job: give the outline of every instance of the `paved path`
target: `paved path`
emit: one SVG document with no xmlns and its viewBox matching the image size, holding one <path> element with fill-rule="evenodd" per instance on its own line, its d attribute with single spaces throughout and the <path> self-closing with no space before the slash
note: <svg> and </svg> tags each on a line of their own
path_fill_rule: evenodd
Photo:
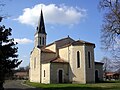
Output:
<svg viewBox="0 0 120 90">
<path fill-rule="evenodd" d="M 8 80 L 10 81 L 6 81 L 4 85 L 5 90 L 42 90 L 40 89 L 34 88 L 30 86 L 24 85 L 22 80 Z"/>
</svg>

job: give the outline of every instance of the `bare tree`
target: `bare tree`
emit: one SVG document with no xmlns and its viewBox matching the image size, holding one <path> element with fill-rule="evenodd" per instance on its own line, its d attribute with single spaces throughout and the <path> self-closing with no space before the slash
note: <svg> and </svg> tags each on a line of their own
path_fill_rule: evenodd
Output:
<svg viewBox="0 0 120 90">
<path fill-rule="evenodd" d="M 102 57 L 104 58 L 100 61 L 104 63 L 103 68 L 104 73 L 107 72 L 109 72 L 113 70 L 114 66 L 112 60 L 107 57 Z"/>
<path fill-rule="evenodd" d="M 112 61 L 112 60 L 109 59 L 109 58 L 105 56 L 106 57 L 102 57 L 104 58 L 100 61 L 104 63 L 103 68 L 104 76 L 106 80 L 107 78 L 106 76 L 107 72 L 109 72 L 113 71 L 114 67 L 113 63 L 114 64 Z"/>
<path fill-rule="evenodd" d="M 119 63 L 120 66 L 120 0 L 100 0 L 99 5 L 100 10 L 102 10 L 104 14 L 103 25 L 102 23 L 101 33 L 101 37 L 102 49 L 105 50 L 109 51 L 113 57 L 115 61 L 115 62 Z"/>
<path fill-rule="evenodd" d="M 120 71 L 120 60 L 115 60 L 113 61 L 114 65 L 114 70 L 117 71 L 115 72 Z"/>
</svg>

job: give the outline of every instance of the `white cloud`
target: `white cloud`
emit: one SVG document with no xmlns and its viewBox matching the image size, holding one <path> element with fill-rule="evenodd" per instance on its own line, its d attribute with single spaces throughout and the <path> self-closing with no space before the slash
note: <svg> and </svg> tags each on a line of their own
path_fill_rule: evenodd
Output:
<svg viewBox="0 0 120 90">
<path fill-rule="evenodd" d="M 63 5 L 60 5 L 58 6 L 54 4 L 44 5 L 46 4 L 38 4 L 31 8 L 26 8 L 23 10 L 23 14 L 21 15 L 16 19 L 14 20 L 18 20 L 20 23 L 29 25 L 36 26 L 38 22 L 39 17 L 40 15 L 41 7 L 42 5 L 42 8 L 45 20 L 45 23 L 50 24 L 60 24 L 67 25 L 71 25 L 79 23 L 79 21 L 86 16 L 86 11 L 87 10 L 76 7 L 71 7 Z"/>
<path fill-rule="evenodd" d="M 16 38 L 13 40 L 19 44 L 26 44 L 33 43 L 33 41 L 29 39 L 25 38 L 21 39 Z"/>
</svg>

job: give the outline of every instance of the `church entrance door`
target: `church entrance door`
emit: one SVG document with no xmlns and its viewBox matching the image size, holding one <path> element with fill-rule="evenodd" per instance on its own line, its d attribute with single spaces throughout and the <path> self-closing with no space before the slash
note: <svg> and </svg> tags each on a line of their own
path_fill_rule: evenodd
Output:
<svg viewBox="0 0 120 90">
<path fill-rule="evenodd" d="M 59 70 L 58 74 L 59 76 L 58 77 L 59 83 L 62 83 L 63 82 L 62 78 L 63 80 L 63 71 L 61 70 Z"/>
</svg>

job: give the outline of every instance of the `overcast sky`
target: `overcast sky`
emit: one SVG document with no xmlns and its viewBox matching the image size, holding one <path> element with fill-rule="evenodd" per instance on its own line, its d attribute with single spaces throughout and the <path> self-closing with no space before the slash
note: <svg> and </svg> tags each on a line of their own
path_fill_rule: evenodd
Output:
<svg viewBox="0 0 120 90">
<path fill-rule="evenodd" d="M 101 51 L 100 46 L 101 48 L 100 39 L 100 29 L 102 22 L 102 15 L 99 11 L 98 8 L 98 4 L 99 0 L 2 0 L 6 5 L 2 9 L 4 10 L 0 14 L 3 15 L 3 12 L 6 16 L 10 16 L 8 18 L 3 20 L 2 25 L 3 23 L 6 27 L 10 27 L 13 29 L 12 32 L 12 36 L 18 43 L 17 47 L 18 45 L 19 51 L 18 49 L 19 59 L 23 59 L 21 66 L 25 66 L 29 64 L 30 53 L 32 50 L 34 46 L 34 35 L 40 14 L 41 9 L 42 7 L 44 17 L 46 30 L 47 34 L 47 44 L 48 44 L 54 41 L 68 36 L 68 35 L 72 38 L 76 40 L 80 39 L 83 40 L 90 42 L 95 43 L 96 47 L 95 48 L 95 59 L 96 61 L 100 61 L 104 55 L 107 55 Z"/>
</svg>

